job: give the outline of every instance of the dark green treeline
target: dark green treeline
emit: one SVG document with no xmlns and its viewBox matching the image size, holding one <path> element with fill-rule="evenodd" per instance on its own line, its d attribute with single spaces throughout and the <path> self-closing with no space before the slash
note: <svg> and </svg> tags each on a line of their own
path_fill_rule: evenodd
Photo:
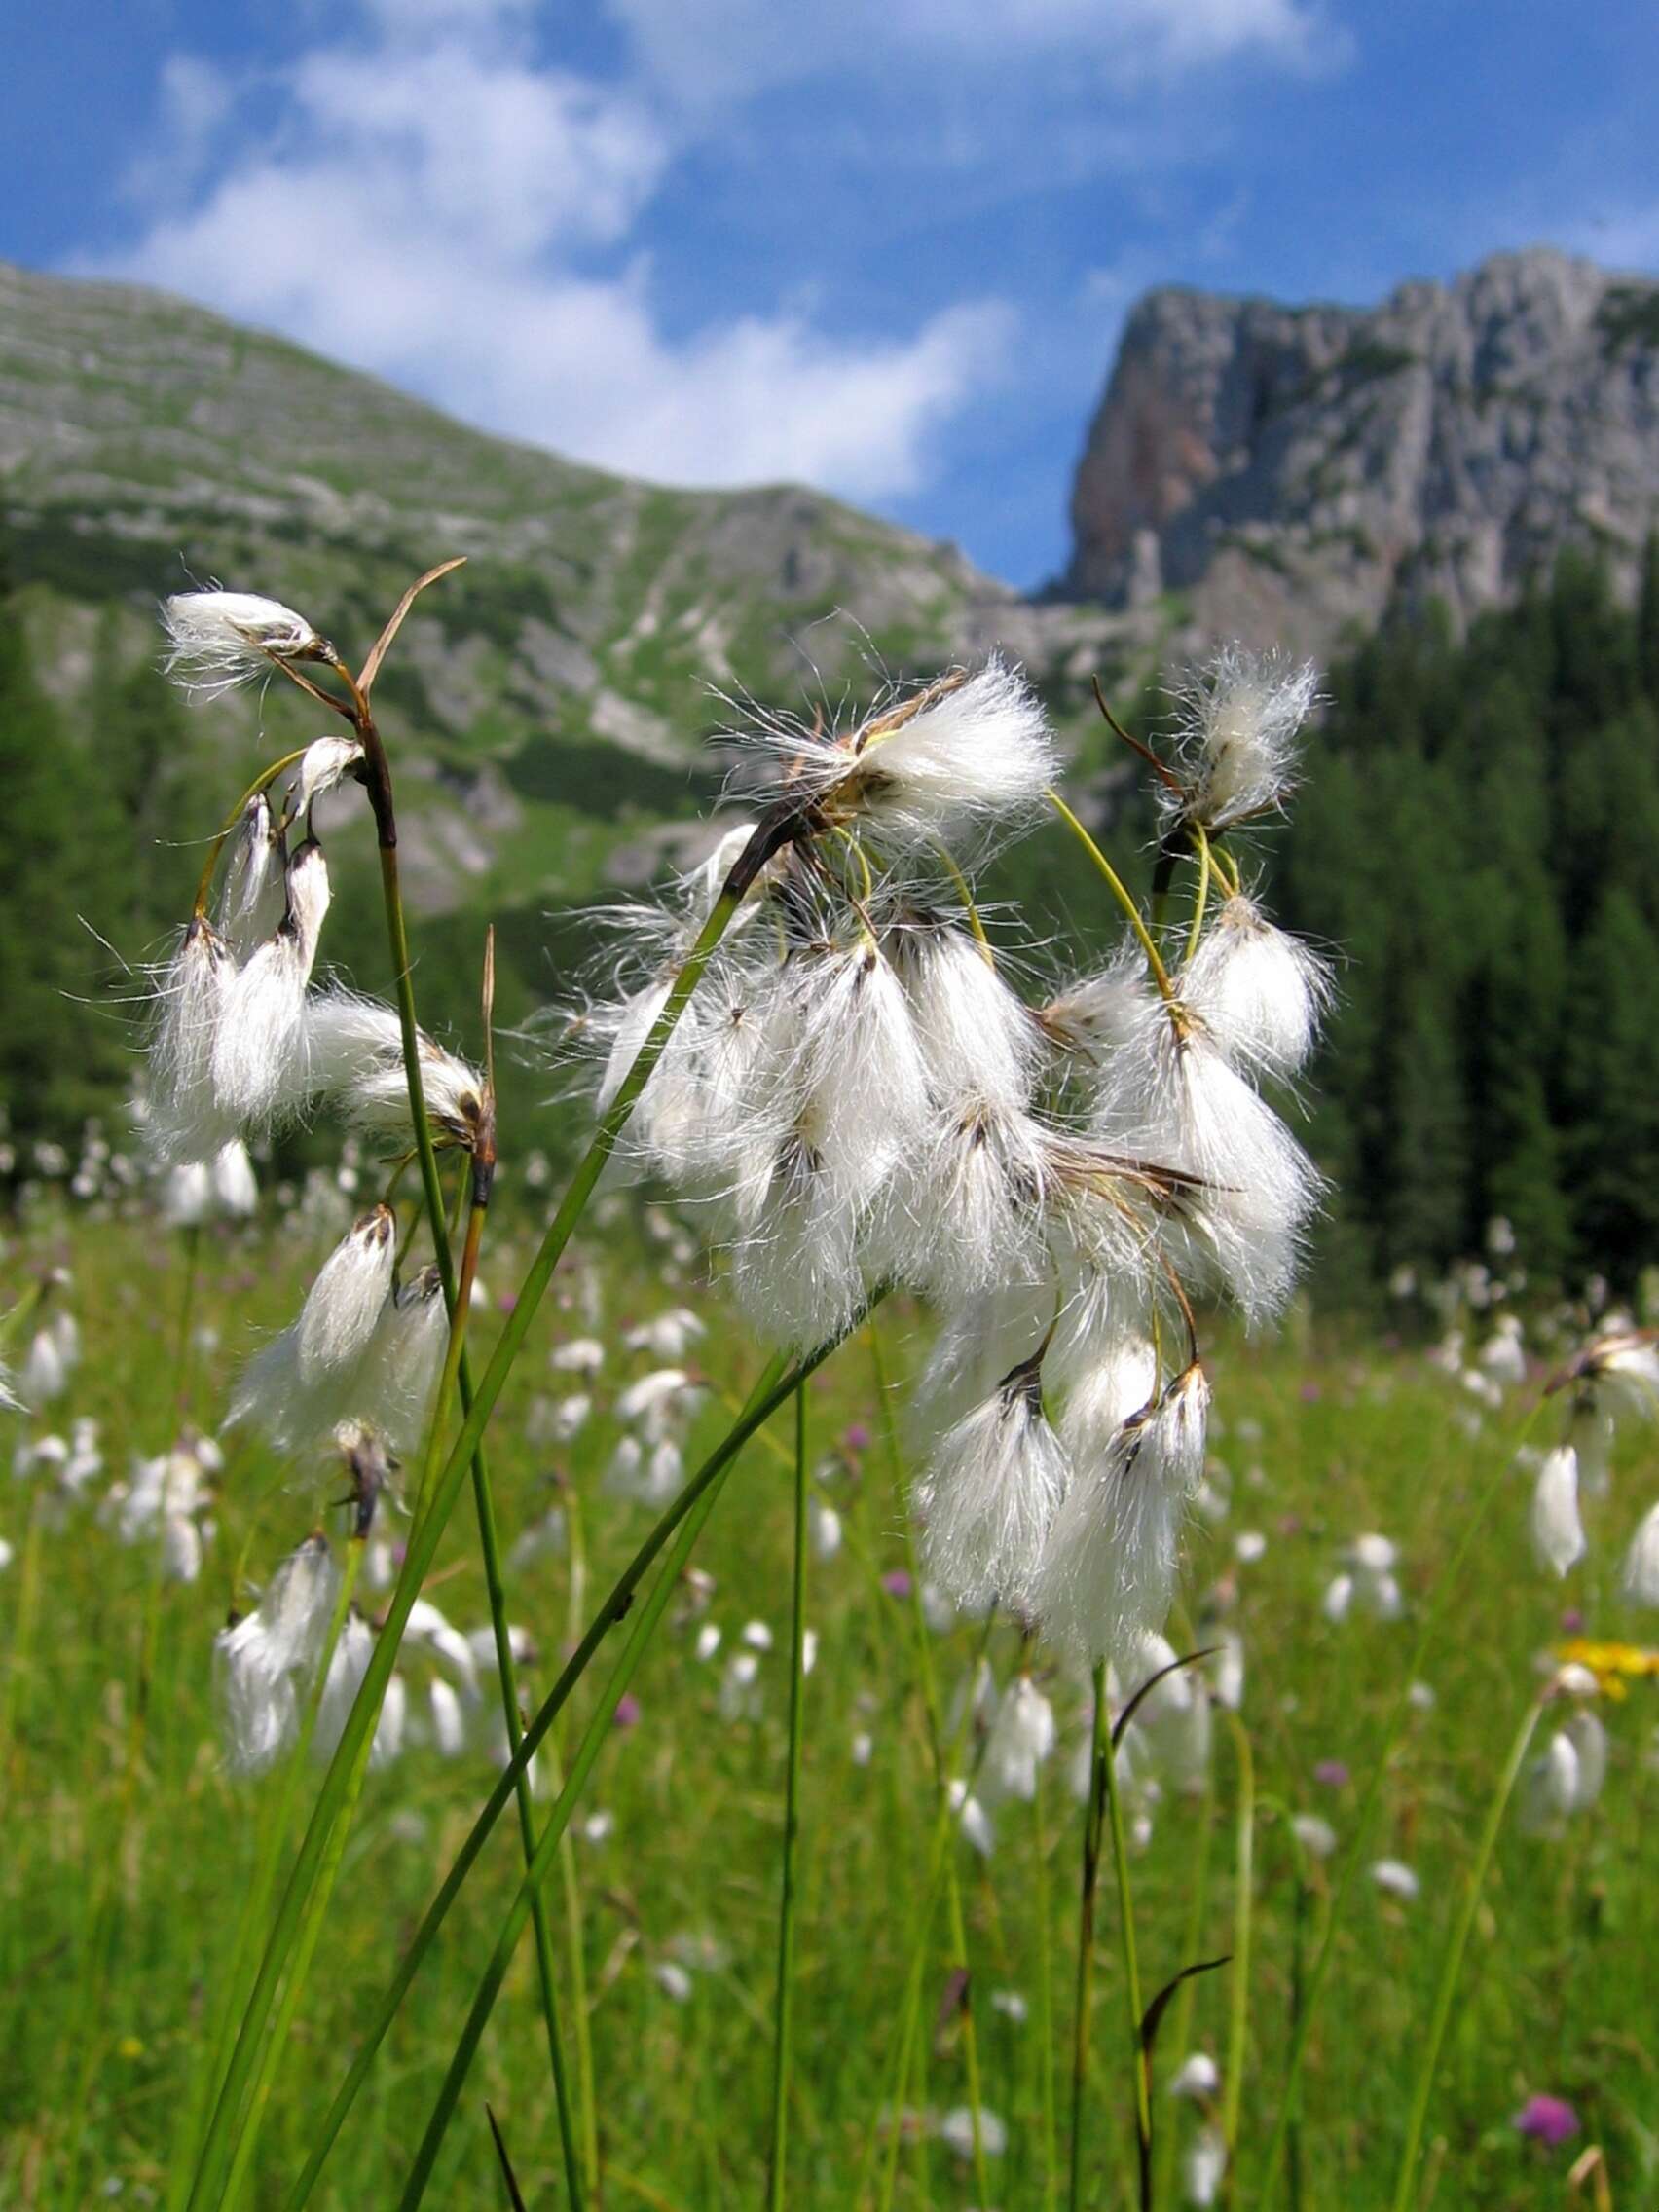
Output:
<svg viewBox="0 0 1659 2212">
<path fill-rule="evenodd" d="M 1355 1292 L 1403 1263 L 1431 1267 L 1480 1247 L 1488 1220 L 1507 1216 L 1534 1278 L 1573 1282 L 1595 1268 L 1625 1283 L 1659 1255 L 1659 557 L 1650 552 L 1640 607 L 1618 607 L 1594 561 L 1565 556 L 1548 590 L 1478 623 L 1460 645 L 1436 621 L 1391 624 L 1329 676 L 1330 712 L 1313 737 L 1291 826 L 1256 840 L 1280 918 L 1339 952 L 1340 1005 L 1309 1085 L 1310 1144 L 1336 1186 L 1319 1257 L 1326 1291 Z M 121 966 L 161 955 L 188 905 L 206 818 L 223 799 L 224 761 L 157 673 L 99 664 L 72 718 L 48 698 L 31 667 L 21 624 L 0 595 L 0 791 L 5 792 L 7 863 L 0 876 L 0 1093 L 17 1134 L 71 1141 L 83 1117 L 101 1112 L 117 1130 L 136 1051 L 141 978 Z M 418 931 L 422 1003 L 431 1026 L 475 1049 L 478 917 Z M 366 838 L 330 845 L 336 892 L 327 962 L 384 990 L 378 900 Z M 1008 888 L 1061 902 L 1068 935 L 1113 927 L 1087 876 L 1048 844 L 1014 854 Z M 529 912 L 502 915 L 507 1026 L 555 986 L 547 919 Z M 543 1075 L 516 1072 L 505 1060 L 523 1141 L 560 1151 Z M 1143 839 L 1131 816 L 1113 834 Z"/>
</svg>

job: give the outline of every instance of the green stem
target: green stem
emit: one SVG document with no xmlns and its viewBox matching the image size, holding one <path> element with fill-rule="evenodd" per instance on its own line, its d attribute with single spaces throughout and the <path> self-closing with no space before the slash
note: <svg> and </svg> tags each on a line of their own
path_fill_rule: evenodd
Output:
<svg viewBox="0 0 1659 2212">
<path fill-rule="evenodd" d="M 1195 826 L 1198 851 L 1198 878 L 1184 957 L 1185 962 L 1191 962 L 1200 938 L 1204 920 L 1212 869 L 1212 853 L 1209 839 L 1200 826 Z"/>
<path fill-rule="evenodd" d="M 1043 2128 L 1044 2212 L 1054 2203 L 1058 2185 L 1057 2112 L 1053 2040 L 1053 2014 L 1051 1906 L 1047 1851 L 1045 1776 L 1039 1765 L 1033 1800 L 1033 1822 L 1035 1860 L 1033 1878 L 1037 1937 L 1037 2022 Z"/>
<path fill-rule="evenodd" d="M 272 2034 L 265 2046 L 247 2098 L 247 2114 L 220 2202 L 221 2212 L 231 2212 L 240 2195 L 288 2033 L 297 2009 L 324 1918 L 318 1911 L 302 1931 L 294 1964 L 286 1980 Z M 334 1650 L 348 1618 L 362 1560 L 364 1543 L 354 1539 L 349 1545 L 341 1588 L 308 1704 L 300 1739 L 292 1757 L 292 1773 L 300 1774 L 309 1756 Z M 345 1846 L 347 1822 L 337 1823 L 319 1893 L 326 1899 Z"/>
<path fill-rule="evenodd" d="M 1550 1692 L 1548 1688 L 1530 1702 L 1514 1740 L 1483 1825 L 1463 1902 L 1449 1939 L 1432 2014 L 1414 2091 L 1392 2202 L 1394 2212 L 1408 2212 L 1421 2141 L 1441 2052 L 1467 1946 L 1485 1881 L 1508 1803 L 1522 1769 L 1530 1744 Z"/>
<path fill-rule="evenodd" d="M 1164 962 L 1136 903 L 1119 875 L 1083 824 L 1056 792 L 1051 789 L 1045 794 L 1055 811 L 1070 828 L 1096 866 L 1124 914 L 1144 952 L 1156 985 L 1166 1003 L 1172 1002 L 1176 995 Z"/>
<path fill-rule="evenodd" d="M 789 1729 L 778 1942 L 768 2201 L 772 2212 L 784 2212 L 786 2197 L 788 2103 L 793 2011 L 796 1888 L 796 1859 L 802 1762 L 807 1532 L 807 1398 L 803 1385 L 795 1392 L 793 1559 Z"/>
<path fill-rule="evenodd" d="M 1229 1711 L 1227 1715 L 1234 1738 L 1238 1773 L 1234 1938 L 1231 1971 L 1228 2050 L 1223 2092 L 1222 2131 L 1227 2151 L 1226 2187 L 1229 2202 L 1235 2199 L 1235 2154 L 1246 2057 L 1253 1906 L 1253 1869 L 1255 1802 L 1253 1759 L 1247 1731 L 1236 1714 Z"/>
<path fill-rule="evenodd" d="M 634 1617 L 624 1647 L 578 1745 L 567 1780 L 542 1833 L 535 1859 L 503 1923 L 415 2157 L 414 2165 L 399 2201 L 400 2212 L 414 2212 L 424 2199 L 441 2145 L 524 1926 L 535 1891 L 545 1881 L 558 1841 L 610 1730 L 612 1718 L 676 1587 L 736 1454 L 728 1453 L 686 1516 L 673 1550 L 658 1575 L 648 1600 Z M 750 1419 L 757 1427 L 778 1400 L 773 1396 Z M 797 1367 L 792 1385 L 798 1389 L 808 1368 Z M 811 1362 L 813 1366 L 833 1347 L 828 1346 Z"/>
<path fill-rule="evenodd" d="M 943 1721 L 912 1524 L 907 1510 L 903 1510 L 903 1471 L 878 1324 L 873 1315 L 867 1328 L 884 1438 L 896 1498 L 900 1502 L 920 1678 L 940 1805 L 948 1823 L 950 1782 L 943 1734 Z M 989 2204 L 990 2189 L 983 2143 L 981 2084 L 965 1916 L 955 1855 L 949 1855 L 943 1864 L 953 1955 L 952 1965 L 964 1976 L 961 2006 L 964 2061 L 968 2083 L 972 2154 L 980 2204 Z M 964 1729 L 972 1715 L 972 1677 Z"/>
<path fill-rule="evenodd" d="M 1089 1792 L 1085 1809 L 1073 2045 L 1071 2132 L 1069 2164 L 1068 2212 L 1079 2212 L 1082 2205 L 1084 2123 L 1088 2060 L 1096 1884 L 1107 1789 L 1106 1770 L 1110 1751 L 1110 1728 L 1103 1663 L 1093 1670 L 1093 1708 Z"/>
<path fill-rule="evenodd" d="M 193 1363 L 193 1324 L 200 1265 L 201 1224 L 191 1223 L 181 1233 L 185 1271 L 176 1346 L 172 1418 L 188 1420 Z M 172 1442 L 170 1437 L 163 1440 L 165 1447 Z"/>
<path fill-rule="evenodd" d="M 283 2203 L 283 2212 L 297 2212 L 307 2202 L 340 2128 L 367 2076 L 376 2053 L 441 1926 L 523 1774 L 609 1630 L 629 1614 L 637 1590 L 664 1546 L 740 1450 L 789 1395 L 796 1381 L 833 1347 L 828 1347 L 809 1364 L 788 1372 L 782 1355 L 774 1358 L 758 1380 L 741 1418 L 659 1519 L 614 1586 L 524 1734 L 522 1745 L 502 1773 L 409 1946 L 402 1963 L 374 2015 L 341 2088 L 317 2129 L 306 2165 Z"/>
<path fill-rule="evenodd" d="M 1118 1779 L 1114 1732 L 1107 1727 L 1102 1756 L 1124 1971 L 1124 1997 L 1134 2093 L 1139 2201 L 1143 2212 L 1150 2212 L 1152 2201 L 1152 2130 L 1149 2073 L 1141 2027 L 1143 2011 L 1123 1800 Z M 1096 1694 L 1103 1705 L 1105 1698 L 1104 1668 L 1097 1670 Z"/>
<path fill-rule="evenodd" d="M 938 1901 L 948 1877 L 954 1878 L 953 1842 L 957 1818 L 946 1788 L 940 1785 L 917 1940 L 906 1984 L 892 2096 L 889 2100 L 893 2116 L 880 2204 L 881 2212 L 891 2212 L 903 2137 L 902 2113 L 919 2021 L 922 1987 L 927 1963 L 929 1933 Z M 966 1702 L 957 1733 L 939 1765 L 939 1772 L 947 1776 L 949 1766 L 958 1763 L 972 1723 L 972 1701 Z M 879 2131 L 870 2130 L 853 2201 L 863 2203 Z M 990 1638 L 994 1614 L 986 1619 L 971 1662 L 969 1681 L 976 1680 Z M 985 1748 L 982 1743 L 967 1780 L 971 1788 Z M 925 2070 L 925 2044 L 918 2055 Z"/>
<path fill-rule="evenodd" d="M 1188 1909 L 1180 1958 L 1187 1963 L 1201 1956 L 1213 1827 L 1212 1773 L 1206 1761 L 1203 1788 L 1198 1807 L 1198 1826 L 1188 1892 Z M 1169 2024 L 1160 2043 L 1173 2049 L 1179 2061 L 1190 2048 L 1192 2017 L 1198 1985 L 1196 1976 L 1183 1980 L 1172 2004 Z M 1166 2123 L 1155 2131 L 1154 2205 L 1159 2212 L 1168 2203 L 1173 2186 L 1178 2134 L 1175 2125 Z"/>
</svg>

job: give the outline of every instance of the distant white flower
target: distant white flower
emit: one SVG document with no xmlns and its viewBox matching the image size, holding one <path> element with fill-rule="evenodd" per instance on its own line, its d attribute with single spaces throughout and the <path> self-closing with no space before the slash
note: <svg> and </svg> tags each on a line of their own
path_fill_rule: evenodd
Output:
<svg viewBox="0 0 1659 2212">
<path fill-rule="evenodd" d="M 741 1632 L 741 1641 L 752 1649 L 763 1653 L 773 1649 L 774 1641 L 771 1629 L 764 1621 L 754 1619 L 747 1623 Z"/>
<path fill-rule="evenodd" d="M 1622 1571 L 1621 1588 L 1628 1603 L 1645 1606 L 1659 1606 L 1659 1502 L 1643 1516 L 1638 1527 L 1627 1553 Z"/>
<path fill-rule="evenodd" d="M 1209 2206 L 1217 2201 L 1227 2167 L 1227 2150 L 1224 2136 L 1218 2126 L 1206 2125 L 1197 2130 L 1186 2149 L 1182 2164 L 1183 2188 L 1187 2203 L 1197 2206 Z"/>
<path fill-rule="evenodd" d="M 976 2128 L 974 2111 L 968 2107 L 958 2107 L 945 2112 L 938 2122 L 938 2138 L 960 2158 L 967 2160 L 975 2155 Z M 999 2116 L 981 2105 L 977 2117 L 977 2137 L 979 2149 L 985 2157 L 1003 2157 L 1007 2148 L 1007 2129 Z"/>
<path fill-rule="evenodd" d="M 956 1778 L 948 1783 L 947 1795 L 950 1808 L 956 1815 L 964 1837 L 981 1857 L 989 1858 L 995 1850 L 995 1831 L 989 1814 L 964 1779 Z"/>
<path fill-rule="evenodd" d="M 1207 2098 L 1216 2094 L 1220 2085 L 1220 2071 L 1213 2057 L 1202 2051 L 1195 2051 L 1186 2058 L 1171 2077 L 1167 2085 L 1167 2093 L 1177 2097 Z"/>
<path fill-rule="evenodd" d="M 665 1959 L 654 1963 L 651 1972 L 659 1987 L 677 2004 L 687 2004 L 693 1993 L 692 1977 L 686 1970 L 675 1961 Z"/>
<path fill-rule="evenodd" d="M 1545 1457 L 1536 1481 L 1530 1510 L 1530 1531 L 1534 1549 L 1541 1563 L 1562 1577 L 1587 1549 L 1579 1515 L 1577 1493 L 1578 1472 L 1576 1456 L 1570 1445 L 1553 1449 Z"/>
<path fill-rule="evenodd" d="M 427 1687 L 428 1711 L 434 1746 L 442 1756 L 458 1757 L 465 1749 L 467 1732 L 465 1712 L 458 1692 L 446 1679 L 434 1678 Z"/>
<path fill-rule="evenodd" d="M 1336 1849 L 1338 1840 L 1334 1828 L 1322 1817 L 1311 1814 L 1298 1814 L 1292 1818 L 1292 1827 L 1305 1852 L 1311 1858 L 1322 1860 L 1330 1857 Z"/>
<path fill-rule="evenodd" d="M 692 1344 L 706 1334 L 706 1326 L 695 1313 L 686 1309 L 676 1309 L 626 1332 L 623 1342 L 629 1349 L 648 1351 L 661 1362 L 673 1362 L 682 1359 Z"/>
<path fill-rule="evenodd" d="M 1057 1741 L 1057 1728 L 1051 1705 L 1030 1677 L 1022 1672 L 1000 1702 L 984 1751 L 981 1790 L 988 1799 L 1014 1798 L 1029 1802 L 1035 1798 L 1039 1767 L 1051 1755 Z"/>
<path fill-rule="evenodd" d="M 809 1528 L 814 1556 L 827 1563 L 838 1554 L 842 1541 L 842 1526 L 840 1516 L 832 1506 L 814 1500 L 809 1513 Z"/>
<path fill-rule="evenodd" d="M 722 1630 L 714 1622 L 705 1622 L 700 1626 L 693 1646 L 696 1659 L 705 1663 L 714 1657 L 719 1650 L 722 1641 Z"/>
<path fill-rule="evenodd" d="M 1419 1895 L 1420 1885 L 1419 1877 L 1409 1865 L 1399 1860 L 1384 1858 L 1373 1863 L 1371 1870 L 1372 1877 L 1377 1886 L 1387 1894 L 1406 1901 L 1414 1900 Z"/>
<path fill-rule="evenodd" d="M 1018 1992 L 1011 1990 L 992 1991 L 990 2002 L 992 2009 L 1018 2025 L 1023 2025 L 1028 2017 L 1028 2007 L 1025 1999 Z"/>
<path fill-rule="evenodd" d="M 1235 1542 L 1235 1554 L 1241 1564 L 1250 1565 L 1258 1563 L 1265 1555 L 1268 1545 L 1267 1537 L 1259 1530 L 1243 1530 L 1238 1533 Z"/>
<path fill-rule="evenodd" d="M 1493 1332 L 1478 1353 L 1480 1367 L 1497 1383 L 1514 1386 L 1525 1382 L 1528 1375 L 1527 1355 L 1519 1317 L 1504 1313 L 1495 1323 Z"/>
<path fill-rule="evenodd" d="M 556 1346 L 549 1356 L 549 1364 L 555 1371 L 574 1373 L 589 1376 L 597 1373 L 605 1361 L 605 1348 L 597 1339 L 580 1337 Z"/>
</svg>

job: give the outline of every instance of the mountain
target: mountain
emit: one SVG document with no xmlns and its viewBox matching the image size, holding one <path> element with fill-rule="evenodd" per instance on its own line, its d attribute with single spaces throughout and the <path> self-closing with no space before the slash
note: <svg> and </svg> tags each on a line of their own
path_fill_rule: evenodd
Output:
<svg viewBox="0 0 1659 2212">
<path fill-rule="evenodd" d="M 1406 282 L 1375 310 L 1303 306 L 1165 287 L 1133 308 L 1077 472 L 1072 499 L 1074 550 L 1065 589 L 1077 597 L 1126 610 L 1178 596 L 1198 632 L 1285 642 L 1317 654 L 1374 626 L 1392 606 L 1444 602 L 1459 630 L 1481 609 L 1510 604 L 1571 544 L 1601 553 L 1621 595 L 1634 595 L 1643 543 L 1659 515 L 1659 283 L 1611 274 L 1551 249 L 1494 255 L 1451 283 Z"/>
<path fill-rule="evenodd" d="M 999 641 L 1053 678 L 1057 706 L 1080 714 L 1088 677 L 1158 628 L 1085 608 L 1035 608 L 941 545 L 793 486 L 728 494 L 667 492 L 477 432 L 376 381 L 148 289 L 46 276 L 0 265 L 0 557 L 21 594 L 43 681 L 74 714 L 99 653 L 136 667 L 156 659 L 155 601 L 194 579 L 265 592 L 300 607 L 349 653 L 363 651 L 407 580 L 441 558 L 465 553 L 469 566 L 427 595 L 405 630 L 379 690 L 407 780 L 405 841 L 415 900 L 429 912 L 540 897 L 573 900 L 641 876 L 719 781 L 702 740 L 729 721 L 733 695 L 779 707 L 875 686 L 882 671 L 927 673 Z M 240 696 L 192 719 L 247 761 L 261 716 L 287 734 L 306 719 L 301 702 Z"/>
</svg>

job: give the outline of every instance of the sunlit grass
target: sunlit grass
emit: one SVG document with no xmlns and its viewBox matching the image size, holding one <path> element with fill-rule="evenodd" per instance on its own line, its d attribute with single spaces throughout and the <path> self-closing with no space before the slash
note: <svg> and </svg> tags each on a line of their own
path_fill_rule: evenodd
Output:
<svg viewBox="0 0 1659 2212">
<path fill-rule="evenodd" d="M 227 1608 L 314 1524 L 337 1482 L 304 1493 L 251 1443 L 232 1447 L 202 1581 L 162 1591 L 141 1770 L 125 1771 L 150 1562 L 96 1524 L 96 1498 L 172 1432 L 170 1337 L 182 1288 L 176 1250 L 152 1226 L 38 1223 L 13 1256 L 11 1283 L 55 1259 L 71 1266 L 85 1356 L 50 1421 L 8 1421 L 7 1440 L 96 1417 L 106 1467 L 85 1502 L 40 1526 L 40 1604 L 17 1687 L 0 1861 L 0 2203 L 64 2204 L 76 2082 L 88 2082 L 76 2202 L 163 2200 L 174 2130 L 279 1778 L 236 1785 L 221 1774 L 210 1701 L 210 1641 Z M 738 1464 L 698 1553 L 714 1593 L 684 1589 L 637 1680 L 638 1717 L 613 1733 L 574 1837 L 607 2201 L 696 2206 L 761 2201 L 768 2151 L 793 1526 L 788 1417 Z M 1193 1640 L 1240 1631 L 1259 1812 L 1238 2201 L 1249 2204 L 1291 2030 L 1299 1894 L 1288 1814 L 1320 1813 L 1345 1843 L 1419 1613 L 1474 1495 L 1508 1452 L 1529 1393 L 1470 1437 L 1456 1388 L 1416 1357 L 1319 1333 L 1272 1346 L 1219 1341 L 1216 1455 L 1232 1476 L 1228 1517 L 1194 1523 L 1183 1598 Z M 864 1348 L 855 1342 L 810 1386 L 816 1493 L 843 1518 L 839 1554 L 809 1563 L 807 1619 L 819 1639 L 806 1687 L 788 2203 L 848 2206 L 870 2130 L 882 2123 L 927 1876 L 935 1796 L 910 1607 L 887 1586 L 907 1558 Z M 1559 2205 L 1573 2157 L 1600 2143 L 1619 2206 L 1653 2200 L 1659 2073 L 1652 1866 L 1654 1684 L 1639 1678 L 1606 1711 L 1613 1763 L 1602 1803 L 1557 1842 L 1503 1829 L 1476 1923 L 1428 2127 L 1423 2195 L 1443 2204 Z M 1602 1515 L 1609 1533 L 1563 1587 L 1542 1582 L 1526 1544 L 1527 1480 L 1505 1492 L 1387 1780 L 1371 1854 L 1407 1861 L 1422 1884 L 1411 1904 L 1363 1884 L 1312 2043 L 1293 2174 L 1305 2207 L 1388 2204 L 1414 2071 L 1450 1925 L 1504 1751 L 1570 1606 L 1591 1636 L 1644 1637 L 1614 1596 L 1616 1542 L 1649 1500 L 1639 1436 Z M 600 1488 L 616 1433 L 606 1407 L 649 1359 L 620 1350 L 621 1328 L 687 1296 L 629 1229 L 567 1268 L 491 1433 L 506 1545 L 571 1485 L 587 1541 L 587 1599 L 572 1622 L 567 1556 L 512 1571 L 511 1609 L 540 1645 L 533 1698 L 650 1520 Z M 369 1780 L 287 2064 L 276 2082 L 250 2201 L 279 2204 L 369 2011 L 491 1781 L 489 1762 L 416 1749 Z M 1069 1775 L 1088 1734 L 1083 1683 L 1051 1677 L 1063 1742 L 1045 1778 L 1046 1882 L 1038 1882 L 1034 1809 L 998 1805 L 994 1856 L 958 1856 L 983 2101 L 1008 2129 L 991 2184 L 1004 2207 L 1046 2201 L 1037 1899 L 1051 1915 L 1055 2063 L 1065 2080 L 1081 1817 Z M 393 2199 L 521 1867 L 507 1822 L 455 1910 L 343 2133 L 314 2202 L 356 2207 Z M 493 2105 L 530 2202 L 563 2201 L 533 1953 L 524 1945 L 438 2163 L 434 2202 L 503 2201 L 483 2107 Z M 1133 1865 L 1141 1973 L 1150 1994 L 1186 1963 L 1197 1821 L 1215 1824 L 1198 1956 L 1232 1946 L 1235 1757 L 1218 1728 L 1208 1799 L 1165 1792 Z M 325 1238 L 288 1227 L 207 1238 L 195 1403 L 208 1426 L 256 1330 L 287 1320 Z M 1130 2202 L 1134 2120 L 1112 1911 L 1098 1914 L 1088 2202 Z M 963 2016 L 943 1905 L 932 1923 L 916 2108 L 940 2116 L 968 2100 Z M 1318 1602 L 1347 1540 L 1372 1528 L 1400 1543 L 1407 1619 L 1328 1624 Z M 591 1421 L 569 1448 L 527 1443 L 530 1400 L 574 1386 L 545 1364 L 554 1335 L 599 1334 L 610 1347 Z M 761 1363 L 750 1340 L 693 1288 L 713 1326 L 693 1354 L 713 1385 L 687 1446 L 712 1446 Z M 1163 2086 L 1190 2047 L 1226 2059 L 1230 1984 L 1225 1970 L 1194 1984 L 1188 2046 L 1159 2045 L 1154 2128 L 1191 2131 L 1201 2117 Z M 900 2157 L 898 2203 L 976 2203 L 971 2163 L 918 2125 Z M 35 1477 L 1 1490 L 0 1659 L 12 1664 L 29 1519 L 45 1490 Z M 488 1619 L 476 1552 L 460 1518 L 427 1592 L 463 1630 Z M 753 1619 L 769 1625 L 756 1718 L 721 1713 L 726 1661 Z M 1538 2090 L 1570 2098 L 1584 2132 L 1557 2151 L 1522 2141 L 1511 2118 Z M 966 1623 L 933 1645 L 947 1711 L 982 1631 Z M 903 1374 L 925 1329 L 909 1309 L 883 1320 L 890 1361 Z M 1314 1866 L 1301 1924 L 1305 1958 L 1317 1938 L 1327 1870 Z M 988 1646 L 999 1684 L 1017 1664 L 1017 1630 L 999 1624 Z M 500 1232 L 483 1271 L 493 1290 L 519 1277 Z M 604 1669 L 579 1686 L 565 1735 L 585 1723 Z M 1238 1562 L 1240 1532 L 1266 1536 L 1260 1560 Z M 696 1631 L 712 1621 L 723 1642 L 700 1661 Z"/>
</svg>

